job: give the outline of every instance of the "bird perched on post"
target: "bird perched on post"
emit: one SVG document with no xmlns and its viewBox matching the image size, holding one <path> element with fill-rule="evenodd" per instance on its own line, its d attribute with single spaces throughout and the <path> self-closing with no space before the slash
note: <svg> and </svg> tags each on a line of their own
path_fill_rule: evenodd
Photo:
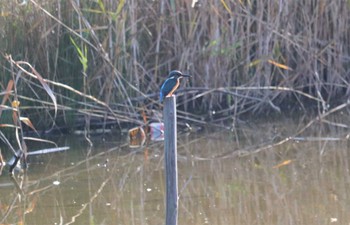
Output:
<svg viewBox="0 0 350 225">
<path fill-rule="evenodd" d="M 161 87 L 160 92 L 160 102 L 162 102 L 165 97 L 169 97 L 172 96 L 176 89 L 179 87 L 181 78 L 186 77 L 191 77 L 190 75 L 186 74 L 184 74 L 178 70 L 174 70 L 170 72 L 168 77 L 165 81 Z"/>
</svg>

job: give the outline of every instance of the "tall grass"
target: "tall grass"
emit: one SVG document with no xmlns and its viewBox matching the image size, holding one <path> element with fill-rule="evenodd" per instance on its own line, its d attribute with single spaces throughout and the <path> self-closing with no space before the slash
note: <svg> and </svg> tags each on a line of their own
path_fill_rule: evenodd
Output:
<svg viewBox="0 0 350 225">
<path fill-rule="evenodd" d="M 14 60 L 28 61 L 42 76 L 51 81 L 52 88 L 58 96 L 58 102 L 64 110 L 74 109 L 79 113 L 106 118 L 116 118 L 122 122 L 136 119 L 140 109 L 146 104 L 146 108 L 157 108 L 156 100 L 159 87 L 169 70 L 178 69 L 191 73 L 193 77 L 179 102 L 187 110 L 201 113 L 216 109 L 219 115 L 237 114 L 248 111 L 259 112 L 266 109 L 279 111 L 291 105 L 303 107 L 311 102 L 318 103 L 321 110 L 326 110 L 329 104 L 343 96 L 349 94 L 350 62 L 350 1 L 299 1 L 255 0 L 249 1 L 225 0 L 199 1 L 195 4 L 190 1 L 181 0 L 177 1 L 95 0 L 79 1 L 29 0 L 19 4 L 14 1 L 0 3 L 1 12 L 0 21 L 2 38 L 0 44 L 2 53 L 11 54 Z M 3 57 L 0 61 L 2 70 L 1 82 L 6 83 L 10 76 L 8 63 Z M 81 62 L 81 55 L 78 50 L 86 53 L 85 66 Z M 55 85 L 53 81 L 70 86 Z M 308 95 L 313 96 L 317 101 L 310 99 Z M 106 105 L 111 107 L 106 113 Z"/>
</svg>

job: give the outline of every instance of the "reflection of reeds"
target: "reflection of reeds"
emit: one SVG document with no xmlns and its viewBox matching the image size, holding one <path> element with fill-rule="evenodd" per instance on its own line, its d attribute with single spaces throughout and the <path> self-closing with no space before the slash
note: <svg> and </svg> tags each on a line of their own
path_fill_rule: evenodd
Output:
<svg viewBox="0 0 350 225">
<path fill-rule="evenodd" d="M 250 126 L 240 126 L 235 133 L 227 131 L 211 132 L 201 135 L 195 134 L 187 136 L 179 135 L 178 151 L 179 185 L 179 224 L 213 224 L 218 225 L 239 224 L 327 224 L 335 219 L 341 224 L 346 224 L 350 221 L 349 210 L 349 172 L 348 141 L 344 139 L 337 141 L 322 140 L 322 137 L 344 137 L 347 131 L 342 124 L 347 115 L 341 114 L 333 117 L 327 117 L 327 123 L 314 123 L 310 127 L 307 122 L 290 120 L 273 124 L 267 128 L 266 123 L 255 123 Z M 164 224 L 164 210 L 165 186 L 163 166 L 163 145 L 155 142 L 141 151 L 130 151 L 126 145 L 115 147 L 118 143 L 106 141 L 101 149 L 97 144 L 89 157 L 84 149 L 79 157 L 76 150 L 52 155 L 41 155 L 37 160 L 45 164 L 33 164 L 30 171 L 18 185 L 20 190 L 15 189 L 7 176 L 1 180 L 1 205 L 8 210 L 0 220 L 4 223 L 13 223 L 23 220 L 32 224 L 52 224 L 59 221 L 63 224 L 74 222 L 80 224 L 113 224 L 117 221 L 123 224 Z M 291 140 L 279 145 L 266 144 L 266 140 L 274 138 L 279 133 L 282 139 L 295 134 L 314 137 L 316 141 L 297 141 Z M 245 150 L 244 156 L 226 153 Z M 254 151 L 255 147 L 261 147 L 267 145 L 264 151 Z M 69 142 L 65 143 L 75 149 L 74 143 Z M 81 148 L 81 141 L 73 139 Z M 108 150 L 106 145 L 115 146 Z M 21 194 L 21 201 L 17 198 Z"/>
<path fill-rule="evenodd" d="M 339 116 L 328 118 L 328 123 L 313 123 L 299 124 L 289 119 L 283 123 L 276 123 L 269 125 L 256 123 L 253 128 L 241 127 L 237 128 L 240 142 L 233 141 L 228 132 L 211 133 L 211 137 L 202 138 L 184 145 L 189 153 L 186 161 L 181 161 L 179 165 L 180 171 L 180 184 L 187 185 L 180 197 L 180 223 L 200 224 L 204 223 L 213 224 L 285 224 L 304 223 L 319 224 L 312 221 L 313 217 L 309 213 L 316 213 L 320 220 L 330 221 L 344 216 L 349 219 L 346 212 L 350 208 L 343 206 L 338 216 L 332 216 L 332 210 L 339 211 L 339 205 L 334 199 L 338 198 L 339 194 L 334 187 L 330 188 L 339 179 L 328 173 L 319 174 L 320 171 L 333 171 L 338 170 L 335 162 L 331 165 L 320 164 L 319 161 L 336 161 L 340 158 L 345 157 L 347 144 L 344 138 L 346 131 Z M 315 137 L 320 141 L 314 142 L 302 142 L 286 141 L 282 144 L 274 145 L 266 142 L 275 136 L 276 132 L 285 137 L 300 135 Z M 326 136 L 343 137 L 330 142 Z M 243 154 L 229 154 L 227 153 L 243 152 L 245 157 L 238 157 Z M 312 209 L 316 207 L 321 207 L 322 213 Z M 184 156 L 184 151 L 180 150 L 179 154 Z M 343 198 L 347 196 L 346 192 L 342 194 Z M 342 151 L 336 153 L 337 157 L 333 155 L 337 151 Z"/>
<path fill-rule="evenodd" d="M 229 158 L 220 159 L 192 160 L 183 161 L 179 163 L 180 173 L 179 184 L 187 184 L 180 197 L 179 223 L 184 224 L 311 224 L 329 223 L 333 219 L 347 223 L 350 219 L 348 214 L 349 206 L 346 202 L 349 196 L 347 181 L 350 177 L 346 171 L 348 166 L 347 151 L 347 140 L 332 142 L 327 141 L 307 142 L 289 142 L 255 154 L 248 155 L 244 157 L 233 156 Z M 212 155 L 208 151 L 217 152 L 219 148 L 224 152 L 231 150 L 234 144 L 223 140 L 220 134 L 218 139 L 207 138 L 195 143 L 190 144 L 189 149 L 197 149 L 197 154 Z M 326 130 L 321 129 L 325 134 L 338 136 L 343 133 L 329 132 L 325 125 Z M 288 162 L 283 166 L 275 167 L 282 162 Z M 259 137 L 256 133 L 252 139 Z M 192 179 L 187 182 L 188 177 Z"/>
<path fill-rule="evenodd" d="M 0 17 L 1 33 L 4 37 L 0 42 L 3 47 L 1 51 L 12 55 L 15 60 L 26 60 L 32 65 L 48 80 L 60 82 L 88 96 L 94 96 L 108 105 L 117 102 L 122 105 L 116 109 L 134 115 L 146 99 L 150 105 L 155 105 L 154 99 L 167 71 L 177 68 L 192 72 L 193 78 L 189 84 L 193 89 L 184 96 L 186 109 L 197 108 L 202 112 L 207 109 L 228 108 L 223 115 L 246 109 L 257 111 L 267 108 L 278 111 L 282 107 L 295 101 L 303 106 L 304 97 L 296 92 L 279 89 L 263 89 L 259 87 L 285 87 L 315 96 L 323 103 L 318 106 L 324 108 L 332 99 L 348 91 L 349 61 L 349 47 L 350 33 L 348 26 L 350 5 L 346 1 L 318 2 L 311 3 L 307 2 L 285 1 L 277 3 L 273 0 L 237 1 L 220 1 L 200 2 L 193 6 L 191 1 L 162 2 L 152 1 L 114 1 L 110 0 L 92 1 L 47 1 L 28 0 L 19 5 L 16 1 L 0 3 L 1 13 Z M 90 109 L 73 102 L 85 100 L 68 90 L 57 88 L 57 94 L 62 95 L 57 101 L 64 106 L 82 109 L 86 115 Z M 238 86 L 258 88 L 236 90 L 235 93 L 213 91 L 203 95 L 202 86 L 207 91 L 213 89 Z M 6 74 L 7 65 L 1 60 L 1 66 Z M 6 83 L 8 76 L 1 76 L 1 83 Z M 69 120 L 69 112 L 64 119 Z M 72 38 L 76 44 L 74 49 Z M 78 48 L 83 54 L 79 54 Z"/>
</svg>

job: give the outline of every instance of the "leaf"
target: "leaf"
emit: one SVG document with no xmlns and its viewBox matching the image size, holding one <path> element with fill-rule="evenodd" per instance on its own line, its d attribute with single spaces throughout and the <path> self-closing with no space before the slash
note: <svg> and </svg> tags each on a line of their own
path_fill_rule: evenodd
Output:
<svg viewBox="0 0 350 225">
<path fill-rule="evenodd" d="M 0 13 L 0 17 L 7 17 L 11 15 L 12 14 L 8 11 L 1 11 Z"/>
<path fill-rule="evenodd" d="M 48 85 L 44 80 L 40 74 L 32 67 L 31 68 L 33 72 L 35 76 L 36 75 L 37 78 L 47 93 L 50 97 L 54 105 L 55 112 L 54 117 L 55 119 L 57 115 L 57 101 L 55 96 L 51 89 Z"/>
<path fill-rule="evenodd" d="M 29 137 L 23 137 L 24 140 L 27 140 L 40 142 L 49 143 L 55 145 L 57 148 L 57 144 L 55 142 L 48 140 L 39 138 Z"/>
<path fill-rule="evenodd" d="M 37 131 L 33 125 L 29 118 L 25 117 L 20 117 L 20 121 L 27 125 L 28 126 L 33 130 L 39 135 Z"/>
<path fill-rule="evenodd" d="M 0 124 L 0 127 L 4 127 L 15 128 L 19 129 L 21 127 L 11 124 Z"/>
<path fill-rule="evenodd" d="M 11 104 L 12 107 L 14 108 L 18 108 L 20 104 L 20 102 L 16 100 L 14 100 Z"/>
<path fill-rule="evenodd" d="M 227 12 L 228 10 L 229 14 L 233 15 L 231 14 L 234 14 L 232 12 L 224 0 L 221 0 L 221 2 L 226 10 Z"/>
<path fill-rule="evenodd" d="M 255 66 L 260 63 L 261 63 L 261 60 L 259 59 L 255 60 L 253 62 L 249 63 L 249 67 L 251 67 Z"/>
<path fill-rule="evenodd" d="M 288 70 L 292 70 L 291 68 L 283 64 L 281 64 L 273 60 L 267 60 L 267 62 L 273 65 L 282 69 Z M 249 68 L 250 67 L 256 66 L 256 65 L 261 63 L 263 61 L 260 59 L 256 59 L 258 60 L 255 60 L 249 64 Z"/>
<path fill-rule="evenodd" d="M 106 12 L 104 4 L 102 0 L 98 0 L 98 4 L 100 8 L 103 12 L 104 14 Z"/>
<path fill-rule="evenodd" d="M 116 15 L 119 15 L 125 4 L 125 0 L 121 0 L 118 5 L 116 13 Z"/>
<path fill-rule="evenodd" d="M 72 37 L 70 37 L 70 39 L 72 43 L 77 51 L 79 56 L 79 59 L 83 67 L 83 71 L 86 72 L 88 67 L 87 50 L 86 44 L 85 46 L 84 44 L 84 48 L 83 50 L 79 48 L 79 47 L 76 43 Z"/>
<path fill-rule="evenodd" d="M 273 167 L 273 168 L 277 168 L 288 165 L 289 164 L 293 161 L 291 160 L 286 160 L 281 163 Z"/>
<path fill-rule="evenodd" d="M 269 63 L 275 65 L 277 67 L 287 70 L 293 70 L 291 68 L 283 64 L 277 63 L 277 62 L 272 60 L 268 60 Z"/>
</svg>

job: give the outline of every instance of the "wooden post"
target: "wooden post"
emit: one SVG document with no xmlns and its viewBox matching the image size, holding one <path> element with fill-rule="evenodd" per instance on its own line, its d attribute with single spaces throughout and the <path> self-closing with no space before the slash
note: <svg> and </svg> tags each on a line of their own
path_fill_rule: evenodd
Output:
<svg viewBox="0 0 350 225">
<path fill-rule="evenodd" d="M 164 103 L 163 117 L 164 119 L 164 143 L 165 157 L 166 179 L 166 225 L 177 225 L 178 209 L 178 184 L 177 161 L 177 131 L 176 108 L 176 98 L 173 94 L 173 96 L 165 98 Z"/>
</svg>

